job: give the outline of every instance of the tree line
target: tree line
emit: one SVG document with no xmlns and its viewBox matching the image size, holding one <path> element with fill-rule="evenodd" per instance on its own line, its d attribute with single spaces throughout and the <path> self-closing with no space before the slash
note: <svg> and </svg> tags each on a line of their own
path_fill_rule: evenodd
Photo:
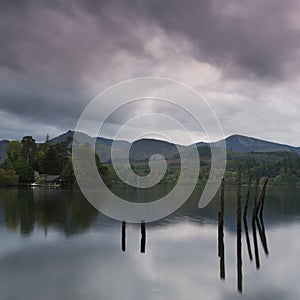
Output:
<svg viewBox="0 0 300 300">
<path fill-rule="evenodd" d="M 269 177 L 269 183 L 275 185 L 295 185 L 300 186 L 300 155 L 294 152 L 254 152 L 244 153 L 228 151 L 227 156 L 225 175 L 226 183 L 229 184 L 236 184 L 237 182 L 239 166 L 241 169 L 241 179 L 243 184 L 247 184 L 250 173 L 253 178 Z M 203 146 L 205 147 L 198 147 L 198 149 L 200 160 L 200 170 L 198 180 L 199 183 L 205 184 L 209 176 L 211 165 L 211 154 L 210 147 Z M 180 174 L 180 155 L 176 155 L 172 158 L 167 160 L 167 171 L 160 183 L 163 184 L 176 184 Z M 140 175 L 147 175 L 150 171 L 148 161 L 131 161 L 133 170 Z M 114 182 L 121 184 L 122 183 L 113 171 Z M 184 182 L 189 182 L 189 173 L 184 174 Z"/>
<path fill-rule="evenodd" d="M 41 174 L 62 175 L 72 185 L 76 185 L 76 181 L 72 165 L 71 156 L 71 146 L 74 138 L 69 137 L 64 141 L 54 144 L 50 144 L 48 135 L 44 143 L 39 144 L 30 136 L 26 136 L 20 141 L 11 141 L 6 148 L 7 157 L 0 167 L 0 185 L 11 185 L 26 184 L 34 182 L 34 170 Z M 300 157 L 297 153 L 291 152 L 262 152 L 240 153 L 228 151 L 225 177 L 228 184 L 235 184 L 236 182 L 239 166 L 241 166 L 242 174 L 242 182 L 246 183 L 250 173 L 255 178 L 260 178 L 264 176 L 269 177 L 271 184 L 286 185 L 300 185 Z M 198 180 L 201 184 L 206 182 L 210 171 L 210 147 L 198 147 L 200 159 L 200 171 Z M 98 155 L 96 153 L 95 158 L 98 170 L 107 185 L 118 184 L 123 184 L 114 171 L 112 166 L 108 164 L 105 165 L 101 163 Z M 168 165 L 167 171 L 161 183 L 166 184 L 175 184 L 180 174 L 180 159 L 177 155 L 167 161 Z M 133 171 L 142 176 L 149 173 L 149 168 L 148 161 L 131 161 Z M 82 151 L 93 150 L 85 148 L 90 146 L 86 144 L 78 147 L 83 147 Z M 185 182 L 189 183 L 189 173 L 184 174 Z"/>
<path fill-rule="evenodd" d="M 0 185 L 6 185 L 4 186 L 23 184 L 28 184 L 34 182 L 34 171 L 41 173 L 39 174 L 57 175 L 61 175 L 72 185 L 76 184 L 74 173 L 71 160 L 71 150 L 73 138 L 69 137 L 64 141 L 52 145 L 49 141 L 49 137 L 48 134 L 45 143 L 38 144 L 32 136 L 24 136 L 21 141 L 10 141 L 6 149 L 7 157 L 4 162 L 0 166 Z M 98 170 L 109 185 L 110 178 L 110 170 L 100 162 L 98 155 L 96 153 L 96 159 Z"/>
</svg>

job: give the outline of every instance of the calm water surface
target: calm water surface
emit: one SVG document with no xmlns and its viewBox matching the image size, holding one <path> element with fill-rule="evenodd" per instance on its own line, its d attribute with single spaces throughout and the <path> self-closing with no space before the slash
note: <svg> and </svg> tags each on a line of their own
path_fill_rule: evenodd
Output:
<svg viewBox="0 0 300 300">
<path fill-rule="evenodd" d="M 251 217 L 251 206 L 248 220 L 250 247 L 254 259 L 250 261 L 244 225 L 242 236 L 242 278 L 243 294 L 237 292 L 236 187 L 227 187 L 225 195 L 225 226 L 224 231 L 225 253 L 225 280 L 220 280 L 220 261 L 218 255 L 218 196 L 205 209 L 198 209 L 197 204 L 200 197 L 200 191 L 196 191 L 185 205 L 178 211 L 164 220 L 146 225 L 146 253 L 140 253 L 141 234 L 139 225 L 126 225 L 126 252 L 121 251 L 121 224 L 106 217 L 96 211 L 82 196 L 78 190 L 34 189 L 0 189 L 0 299 L 7 300 L 89 299 L 118 300 L 174 299 L 179 300 L 208 299 L 299 299 L 300 291 L 299 279 L 300 273 L 300 211 L 299 188 L 268 187 L 263 220 L 264 232 L 257 230 L 257 250 L 255 254 Z M 257 270 L 257 258 L 261 267 Z"/>
</svg>

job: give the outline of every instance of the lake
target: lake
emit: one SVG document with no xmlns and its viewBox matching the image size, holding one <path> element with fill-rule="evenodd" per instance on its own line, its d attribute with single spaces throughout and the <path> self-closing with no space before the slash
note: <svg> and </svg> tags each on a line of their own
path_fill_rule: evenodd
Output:
<svg viewBox="0 0 300 300">
<path fill-rule="evenodd" d="M 248 231 L 252 260 L 249 255 L 244 223 L 242 227 L 241 263 L 238 274 L 237 254 L 236 211 L 237 187 L 227 186 L 225 192 L 224 249 L 225 254 L 224 263 L 225 280 L 220 279 L 220 259 L 218 255 L 218 225 L 219 195 L 204 210 L 197 207 L 201 192 L 201 187 L 193 193 L 189 200 L 177 211 L 163 220 L 146 224 L 145 253 L 141 253 L 141 227 L 135 224 L 126 224 L 125 252 L 121 250 L 122 224 L 103 215 L 91 206 L 78 190 L 37 188 L 33 189 L 0 188 L 0 300 L 27 299 L 31 300 L 70 299 L 108 300 L 113 299 L 143 300 L 150 299 L 190 300 L 197 299 L 281 299 L 298 300 L 300 293 L 299 279 L 300 275 L 300 210 L 299 189 L 288 187 L 276 187 L 268 186 L 266 196 L 263 220 L 253 227 L 251 217 L 251 204 L 248 213 Z M 245 187 L 243 187 L 243 203 L 245 199 Z M 238 282 L 241 288 L 242 294 L 238 290 Z"/>
</svg>

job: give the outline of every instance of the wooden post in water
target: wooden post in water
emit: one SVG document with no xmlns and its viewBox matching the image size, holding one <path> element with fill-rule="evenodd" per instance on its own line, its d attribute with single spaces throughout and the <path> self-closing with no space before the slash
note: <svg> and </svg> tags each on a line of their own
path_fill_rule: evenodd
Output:
<svg viewBox="0 0 300 300">
<path fill-rule="evenodd" d="M 268 254 L 269 256 L 269 251 L 267 241 L 266 234 L 265 230 L 264 221 L 262 217 L 260 217 L 260 219 L 262 231 L 263 238 L 265 246 L 267 256 Z"/>
<path fill-rule="evenodd" d="M 243 220 L 244 224 L 245 232 L 246 236 L 246 240 L 249 257 L 249 258 L 252 262 L 253 258 L 252 253 L 251 246 L 248 229 L 247 216 L 248 207 L 249 201 L 250 192 L 251 182 L 252 178 L 251 175 L 249 176 L 248 185 L 246 199 L 245 205 L 244 208 Z"/>
<path fill-rule="evenodd" d="M 258 229 L 263 248 L 267 256 L 269 253 L 265 232 L 263 220 L 264 199 L 265 199 L 266 188 L 268 180 L 268 178 L 265 178 L 261 190 L 258 200 L 259 201 L 255 200 L 252 217 L 253 238 L 254 242 L 255 253 L 256 261 L 256 266 L 258 270 L 260 267 L 260 263 L 259 256 L 257 239 L 256 232 L 256 228 Z M 258 218 L 258 213 L 260 210 L 260 221 Z M 258 190 L 258 183 L 257 185 L 257 192 Z M 255 194 L 258 195 L 258 192 Z M 257 195 L 256 198 L 257 200 Z"/>
<path fill-rule="evenodd" d="M 126 250 L 126 222 L 124 221 L 122 221 L 122 234 L 121 238 L 122 250 L 124 253 Z"/>
<path fill-rule="evenodd" d="M 256 201 L 255 212 L 254 210 L 255 216 L 256 218 L 260 209 L 261 211 L 263 208 L 264 199 L 265 197 L 266 187 L 268 180 L 268 178 L 265 178 L 262 186 L 260 194 L 259 193 L 258 201 Z"/>
<path fill-rule="evenodd" d="M 237 202 L 237 265 L 238 283 L 237 281 L 238 286 L 238 290 L 241 294 L 242 292 L 242 246 L 241 233 L 242 229 L 241 222 L 241 168 L 239 165 L 238 176 L 238 183 Z"/>
<path fill-rule="evenodd" d="M 257 238 L 256 227 L 256 218 L 254 218 L 256 217 L 252 218 L 252 223 L 253 239 L 255 255 L 256 267 L 258 270 L 260 267 L 260 262 L 258 248 Z"/>
<path fill-rule="evenodd" d="M 145 221 L 141 221 L 141 247 L 140 249 L 141 253 L 145 253 L 146 245 L 146 226 Z"/>
<path fill-rule="evenodd" d="M 259 269 L 260 267 L 260 261 L 259 256 L 257 239 L 256 226 L 256 212 L 258 203 L 257 203 L 259 184 L 259 180 L 260 179 L 256 178 L 255 192 L 255 196 L 253 200 L 252 220 L 253 241 L 254 246 L 255 258 L 256 264 L 256 268 Z"/>
<path fill-rule="evenodd" d="M 225 256 L 224 237 L 224 201 L 225 203 L 224 196 L 224 179 L 223 177 L 221 185 L 220 200 L 220 205 L 218 215 L 218 255 L 220 258 L 220 278 L 224 280 L 225 280 Z"/>
<path fill-rule="evenodd" d="M 268 249 L 266 237 L 265 232 L 264 224 L 262 218 L 260 221 L 259 218 L 256 218 L 257 230 L 258 228 L 259 234 L 264 251 L 267 256 L 269 255 L 269 251 Z"/>
<path fill-rule="evenodd" d="M 243 218 L 246 219 L 247 219 L 247 214 L 249 202 L 250 190 L 252 178 L 252 177 L 250 174 L 248 181 L 247 191 L 245 205 L 244 204 L 244 209 Z"/>
<path fill-rule="evenodd" d="M 260 203 L 260 208 L 259 206 L 260 211 L 259 214 L 260 212 L 260 216 L 261 220 L 263 218 L 264 202 L 265 202 L 266 188 L 268 182 L 268 178 L 265 178 L 264 184 L 263 184 L 261 196 Z"/>
<path fill-rule="evenodd" d="M 258 200 L 259 184 L 259 180 L 260 182 L 259 178 L 256 178 L 255 191 L 254 203 L 253 208 L 253 215 L 256 211 L 256 208 L 258 204 Z"/>
</svg>

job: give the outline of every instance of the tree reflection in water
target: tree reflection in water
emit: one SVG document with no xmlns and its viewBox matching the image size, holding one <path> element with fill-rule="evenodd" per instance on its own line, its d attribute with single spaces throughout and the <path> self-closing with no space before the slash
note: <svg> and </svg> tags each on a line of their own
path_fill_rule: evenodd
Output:
<svg viewBox="0 0 300 300">
<path fill-rule="evenodd" d="M 4 221 L 7 227 L 13 230 L 20 230 L 21 235 L 30 236 L 36 226 L 44 228 L 45 236 L 47 233 L 48 226 L 53 226 L 64 232 L 67 235 L 72 235 L 80 231 L 88 228 L 99 213 L 92 205 L 82 197 L 81 193 L 75 193 L 71 191 L 63 191 L 64 196 L 55 189 L 36 188 L 34 189 L 9 189 L 1 190 L 1 204 L 4 216 Z M 64 193 L 71 192 L 73 197 L 66 197 Z"/>
</svg>

